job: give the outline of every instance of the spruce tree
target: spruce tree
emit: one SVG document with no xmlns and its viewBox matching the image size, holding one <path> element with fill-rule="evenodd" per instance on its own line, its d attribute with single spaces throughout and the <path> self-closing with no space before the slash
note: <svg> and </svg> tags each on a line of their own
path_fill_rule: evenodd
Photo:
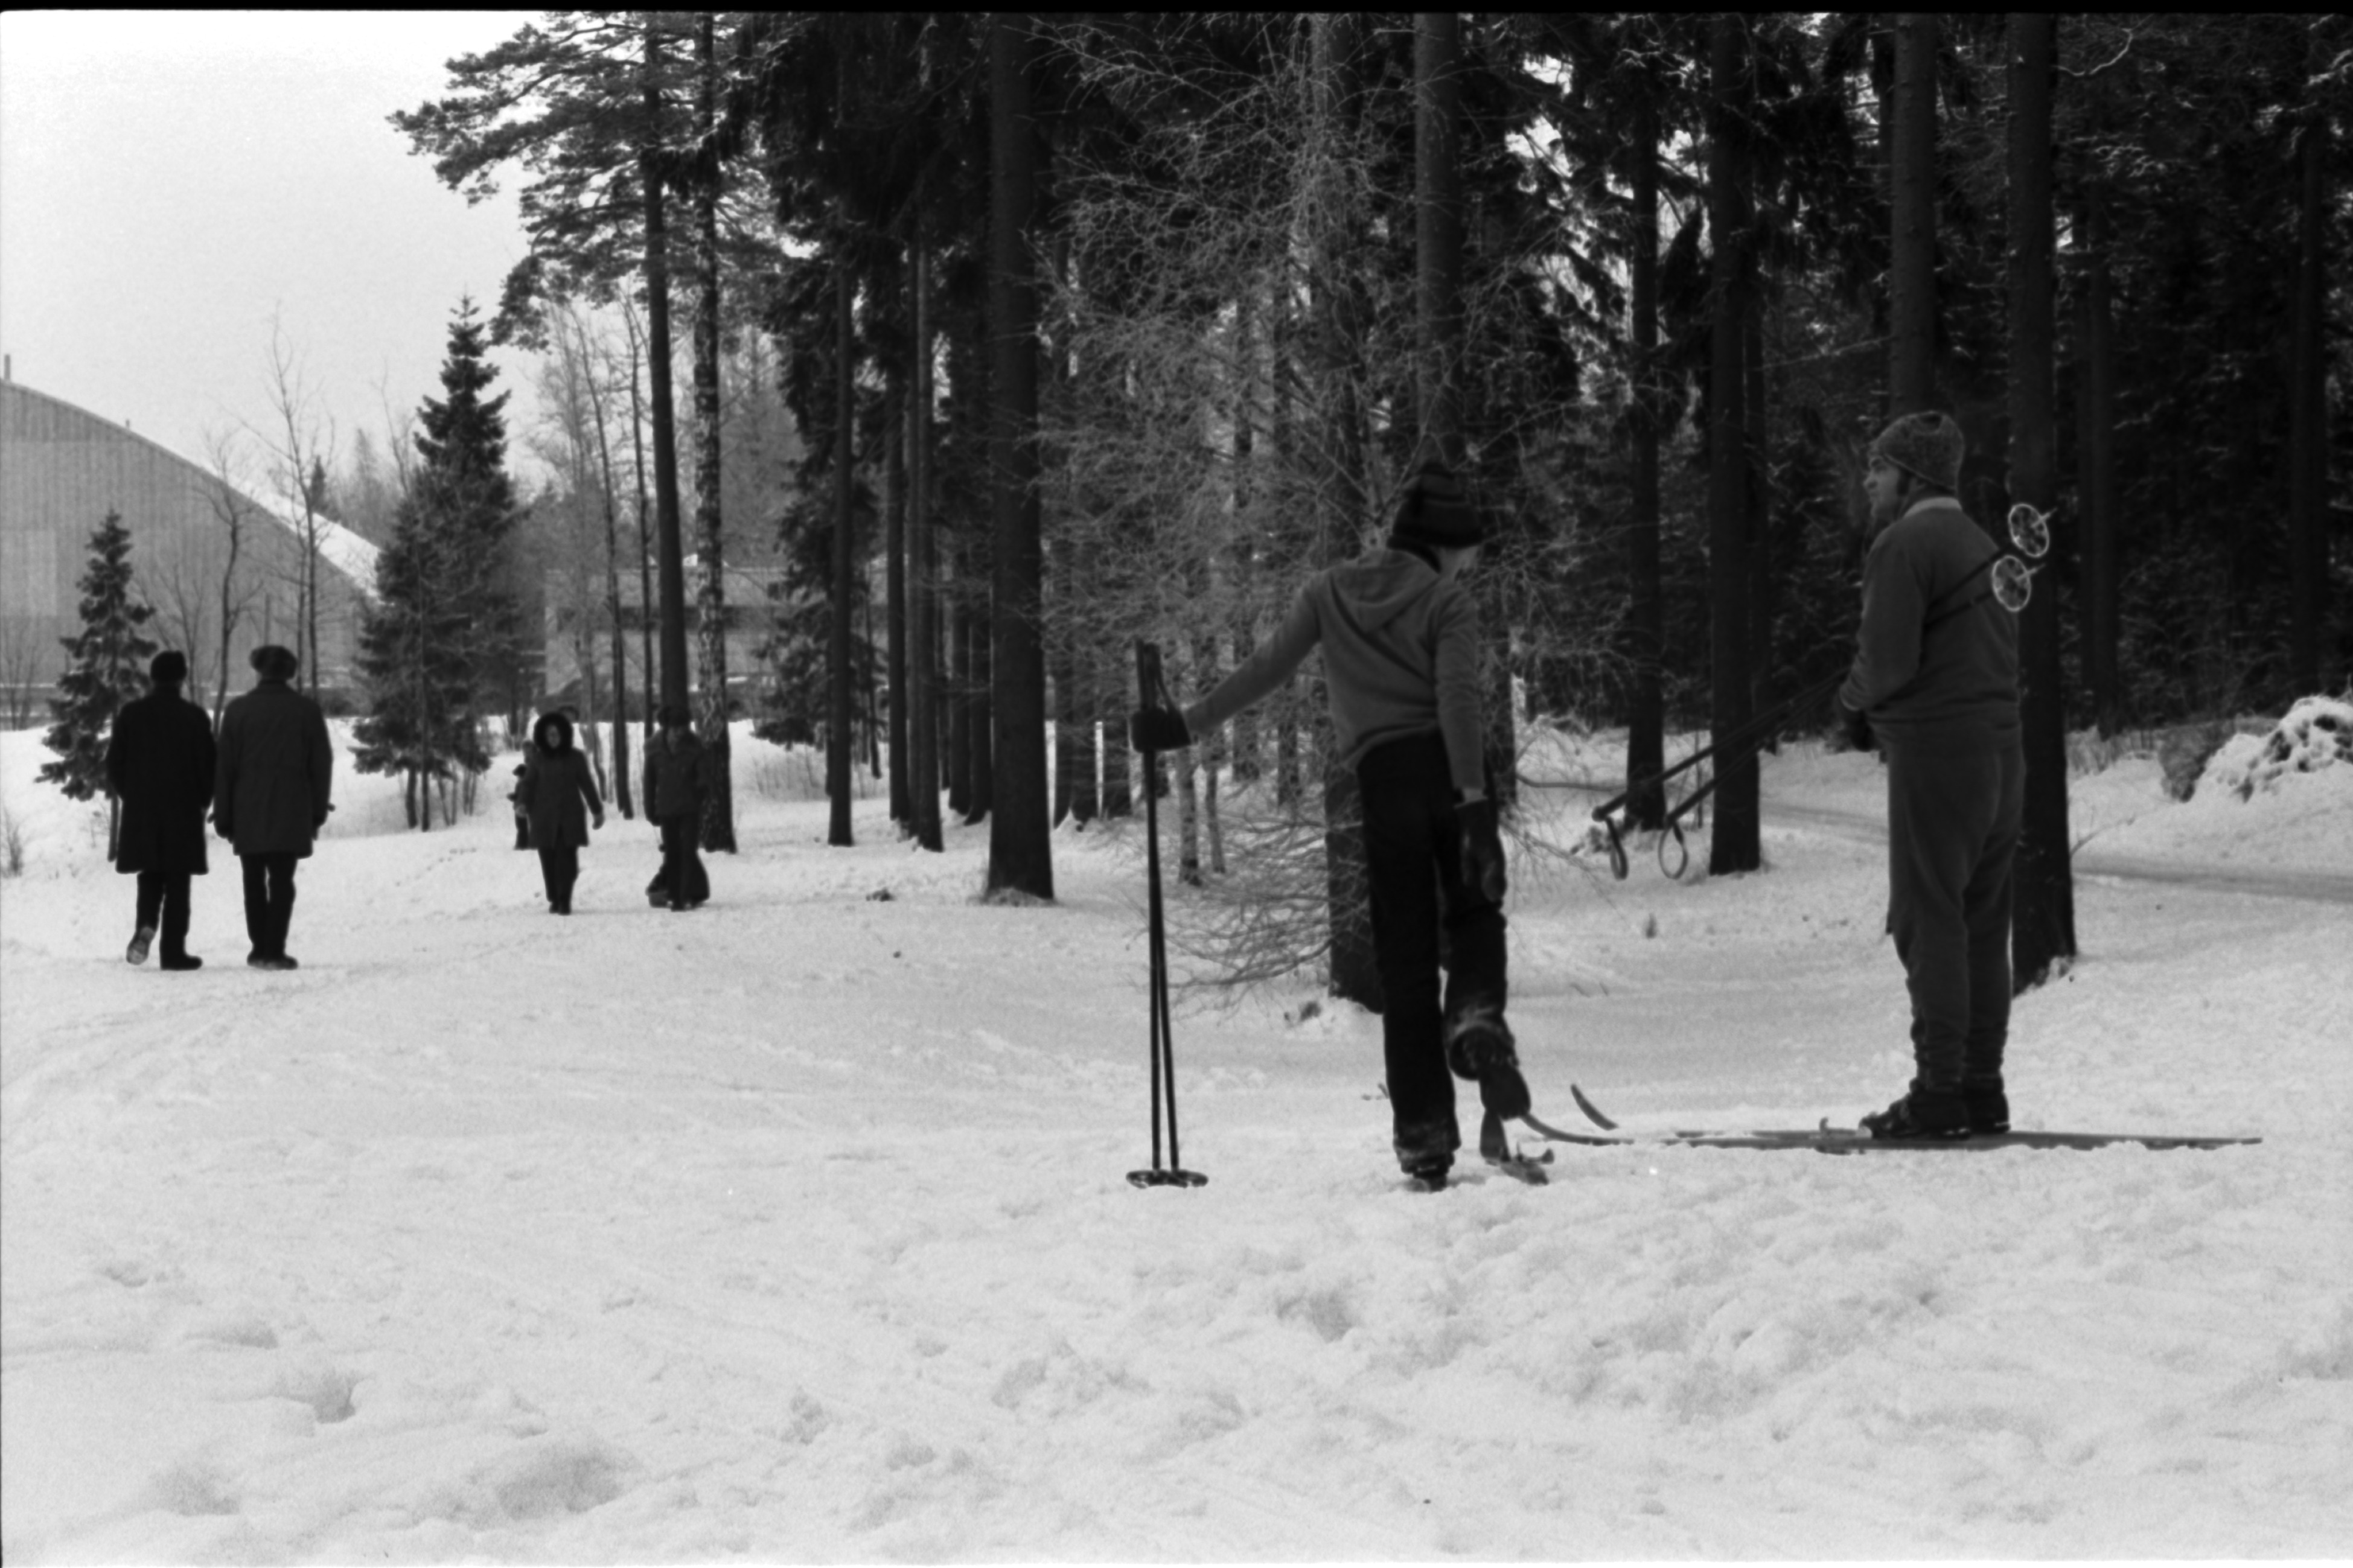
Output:
<svg viewBox="0 0 2353 1568">
<path fill-rule="evenodd" d="M 439 552 L 440 568 L 451 574 L 477 710 L 488 712 L 510 686 L 520 656 L 521 637 L 510 546 L 519 513 L 512 480 L 505 469 L 505 394 L 485 396 L 498 372 L 487 363 L 488 333 L 470 299 L 462 299 L 450 324 L 447 353 L 440 374 L 445 397 L 423 401 L 416 443 L 423 461 L 413 499 L 424 511 L 423 526 Z"/>
<path fill-rule="evenodd" d="M 354 764 L 361 772 L 404 773 L 415 796 L 417 784 L 482 771 L 490 762 L 480 740 L 480 719 L 498 706 L 520 651 L 515 598 L 509 582 L 508 546 L 517 516 L 512 483 L 504 468 L 504 395 L 483 396 L 497 372 L 485 363 L 486 335 L 470 300 L 463 300 L 452 321 L 441 380 L 446 396 L 424 401 L 417 445 L 423 460 L 397 512 L 394 538 L 378 561 L 377 598 L 362 625 L 360 665 L 370 696 L 370 710 L 356 727 Z M 430 811 L 412 805 L 411 821 L 429 827 Z"/>
<path fill-rule="evenodd" d="M 153 615 L 152 607 L 133 597 L 130 532 L 111 510 L 91 537 L 88 565 L 79 582 L 81 632 L 60 642 L 72 657 L 58 682 L 60 695 L 49 700 L 56 721 L 45 738 L 57 759 L 40 768 L 39 781 L 58 784 L 69 798 L 87 801 L 107 788 L 105 757 L 114 715 L 124 703 L 144 694 L 146 667 L 158 647 L 142 629 Z"/>
<path fill-rule="evenodd" d="M 410 821 L 423 831 L 430 826 L 430 783 L 453 778 L 459 766 L 478 772 L 489 763 L 477 737 L 462 578 L 451 544 L 434 526 L 439 512 L 418 493 L 412 493 L 398 509 L 393 540 L 378 558 L 376 601 L 364 615 L 358 663 L 370 694 L 370 711 L 354 725 L 354 766 L 361 772 L 405 775 Z M 419 492 L 436 482 L 428 476 L 418 477 Z"/>
</svg>

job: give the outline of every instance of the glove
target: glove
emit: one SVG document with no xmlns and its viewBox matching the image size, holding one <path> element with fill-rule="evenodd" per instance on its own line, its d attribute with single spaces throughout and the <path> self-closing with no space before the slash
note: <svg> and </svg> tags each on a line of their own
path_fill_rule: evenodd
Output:
<svg viewBox="0 0 2353 1568">
<path fill-rule="evenodd" d="M 596 829 L 601 831 L 605 825 L 605 818 L 602 813 L 598 813 L 592 817 L 593 826 Z"/>
<path fill-rule="evenodd" d="M 234 840 L 233 826 L 226 814 L 216 813 L 214 816 L 214 826 L 217 836 L 224 840 Z"/>
<path fill-rule="evenodd" d="M 1192 737 L 1180 710 L 1173 708 L 1140 708 L 1130 716 L 1130 737 L 1133 747 L 1138 752 L 1155 752 L 1182 749 L 1192 744 Z"/>
<path fill-rule="evenodd" d="M 1500 905 L 1507 889 L 1505 858 L 1499 834 L 1495 804 L 1491 798 L 1462 802 L 1456 807 L 1461 834 L 1461 873 L 1464 887 L 1478 893 L 1489 903 Z"/>
<path fill-rule="evenodd" d="M 1874 749 L 1874 735 L 1867 714 L 1862 710 L 1847 707 L 1841 702 L 1841 710 L 1845 736 L 1852 749 L 1858 752 L 1868 752 Z"/>
</svg>

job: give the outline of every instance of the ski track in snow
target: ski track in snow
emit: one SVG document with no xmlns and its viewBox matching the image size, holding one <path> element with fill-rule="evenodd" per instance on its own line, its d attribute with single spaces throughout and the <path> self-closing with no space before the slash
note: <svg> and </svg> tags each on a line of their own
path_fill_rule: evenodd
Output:
<svg viewBox="0 0 2353 1568">
<path fill-rule="evenodd" d="M 987 828 L 954 829 L 944 857 L 908 850 L 868 802 L 854 851 L 825 848 L 823 805 L 741 792 L 743 854 L 712 858 L 714 903 L 683 918 L 645 908 L 651 832 L 613 816 L 586 856 L 575 918 L 548 918 L 501 803 L 448 834 L 402 835 L 386 784 L 339 774 L 343 809 L 300 881 L 290 976 L 245 970 L 233 858 L 195 885 L 197 976 L 122 964 L 131 883 L 106 871 L 82 808 L 34 784 L 31 736 L 0 737 L 0 789 L 27 837 L 28 871 L 0 887 L 0 1554 L 9 1562 L 1439 1559 L 1799 1556 L 2340 1556 L 2352 1547 L 2353 910 L 2194 885 L 2201 866 L 2353 879 L 2353 767 L 2295 776 L 2250 801 L 2165 802 L 2147 763 L 2075 781 L 2076 833 L 2181 879 L 2078 879 L 2079 965 L 2019 1004 L 2010 1076 L 2020 1126 L 2261 1133 L 2252 1150 L 1872 1155 L 1560 1147 L 1541 1190 L 1466 1165 L 1443 1195 L 1403 1194 L 1388 1150 L 1376 1020 L 1346 1007 L 1286 1023 L 1313 985 L 1176 1020 L 1184 1157 L 1208 1186 L 1138 1193 L 1123 1177 L 1147 1159 L 1140 828 L 1056 834 L 1056 906 L 977 904 Z M 1588 858 L 1523 858 L 1511 903 L 1515 1017 L 1540 1112 L 1566 1121 L 1572 1078 L 1631 1130 L 1845 1121 L 1897 1093 L 1910 1068 L 1900 970 L 1879 931 L 1884 869 L 1866 835 L 1771 808 L 1782 797 L 1868 824 L 1879 784 L 1866 760 L 1799 752 L 1767 763 L 1767 875 L 1667 883 L 1641 849 L 1625 884 Z M 737 769 L 783 769 L 741 740 Z"/>
</svg>

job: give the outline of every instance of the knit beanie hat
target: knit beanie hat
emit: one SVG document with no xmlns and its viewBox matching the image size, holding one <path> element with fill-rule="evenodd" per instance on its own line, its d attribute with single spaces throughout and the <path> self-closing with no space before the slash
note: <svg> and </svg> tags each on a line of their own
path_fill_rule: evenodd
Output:
<svg viewBox="0 0 2353 1568">
<path fill-rule="evenodd" d="M 666 704 L 659 710 L 659 723 L 664 729 L 686 729 L 691 726 L 691 717 L 687 708 L 681 704 Z"/>
<path fill-rule="evenodd" d="M 1883 458 L 1935 488 L 1948 492 L 1957 491 L 1966 443 L 1958 424 L 1940 411 L 1926 411 L 1900 416 L 1889 424 L 1871 445 L 1870 456 Z"/>
<path fill-rule="evenodd" d="M 151 662 L 149 674 L 153 684 L 159 687 L 176 687 L 182 685 L 187 678 L 188 667 L 185 656 L 177 650 L 165 650 L 157 654 Z"/>
<path fill-rule="evenodd" d="M 1482 542 L 1483 521 L 1460 478 L 1441 459 L 1424 459 L 1407 482 L 1391 531 L 1391 541 L 1398 544 L 1420 544 L 1442 548 L 1467 548 Z"/>
</svg>

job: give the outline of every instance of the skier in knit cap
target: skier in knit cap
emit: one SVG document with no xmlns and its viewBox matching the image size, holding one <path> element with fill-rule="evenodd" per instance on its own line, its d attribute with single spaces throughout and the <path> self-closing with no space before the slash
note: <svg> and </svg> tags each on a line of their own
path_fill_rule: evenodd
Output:
<svg viewBox="0 0 2353 1568">
<path fill-rule="evenodd" d="M 1526 1113 L 1530 1100 L 1505 1017 L 1504 858 L 1483 770 L 1477 607 L 1459 575 L 1476 560 L 1483 521 L 1458 477 L 1441 461 L 1422 462 L 1407 485 L 1385 545 L 1319 574 L 1303 587 L 1273 637 L 1208 695 L 1183 709 L 1139 709 L 1130 725 L 1137 750 L 1181 748 L 1273 691 L 1320 645 L 1336 747 L 1358 777 L 1377 962 L 1384 990 L 1383 1041 L 1396 1157 L 1419 1188 L 1442 1188 L 1460 1143 L 1451 1073 L 1479 1081 L 1485 1109 L 1505 1119 Z M 1440 975 L 1442 931 L 1449 971 L 1441 1010 Z"/>
<path fill-rule="evenodd" d="M 1887 925 L 1908 978 L 1915 1073 L 1905 1095 L 1862 1122 L 1878 1139 L 1936 1139 L 2009 1131 L 2003 1065 L 2011 990 L 2010 954 L 2013 860 L 2022 817 L 2024 768 L 2019 716 L 2017 631 L 2012 615 L 1975 589 L 1998 548 L 1955 499 L 1966 443 L 1950 416 L 1928 411 L 1894 419 L 1872 445 L 1864 486 L 1877 535 L 1867 555 L 1857 654 L 1838 698 L 1850 739 L 1862 750 L 1876 744 L 1887 768 L 1890 895 Z"/>
</svg>

